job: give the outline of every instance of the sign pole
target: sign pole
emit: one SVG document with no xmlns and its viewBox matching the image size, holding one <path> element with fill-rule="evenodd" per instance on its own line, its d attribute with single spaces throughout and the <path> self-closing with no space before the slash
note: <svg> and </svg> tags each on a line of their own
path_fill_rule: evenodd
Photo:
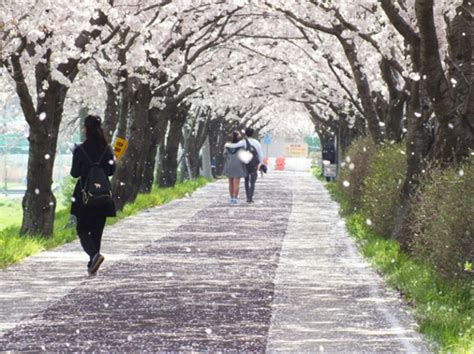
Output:
<svg viewBox="0 0 474 354">
<path fill-rule="evenodd" d="M 268 160 L 268 148 L 271 142 L 271 139 L 269 134 L 267 133 L 265 133 L 263 139 L 263 143 L 266 147 L 266 156 Z"/>
</svg>

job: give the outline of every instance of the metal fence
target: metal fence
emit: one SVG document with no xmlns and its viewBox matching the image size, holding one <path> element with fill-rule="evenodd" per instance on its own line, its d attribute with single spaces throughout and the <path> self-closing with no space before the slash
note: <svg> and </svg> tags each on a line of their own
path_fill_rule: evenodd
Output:
<svg viewBox="0 0 474 354">
<path fill-rule="evenodd" d="M 0 190 L 2 194 L 10 195 L 17 194 L 24 194 L 26 189 L 27 177 L 27 172 L 28 154 L 0 153 Z M 66 154 L 58 152 L 55 159 L 53 174 L 53 190 L 60 188 L 65 177 L 69 176 L 72 159 L 72 154 Z"/>
</svg>

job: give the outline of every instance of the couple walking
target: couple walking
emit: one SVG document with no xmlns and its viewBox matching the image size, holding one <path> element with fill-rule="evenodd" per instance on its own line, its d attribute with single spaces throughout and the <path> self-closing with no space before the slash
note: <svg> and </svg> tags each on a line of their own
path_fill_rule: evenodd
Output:
<svg viewBox="0 0 474 354">
<path fill-rule="evenodd" d="M 259 142 L 253 138 L 254 130 L 251 128 L 247 128 L 243 137 L 238 131 L 234 131 L 229 138 L 229 142 L 225 144 L 224 156 L 225 160 L 223 174 L 228 177 L 230 200 L 230 204 L 237 204 L 237 200 L 240 188 L 240 178 L 245 178 L 245 187 L 247 203 L 253 203 L 253 199 L 259 167 L 263 160 L 262 148 Z M 246 151 L 249 156 L 244 156 Z"/>
</svg>

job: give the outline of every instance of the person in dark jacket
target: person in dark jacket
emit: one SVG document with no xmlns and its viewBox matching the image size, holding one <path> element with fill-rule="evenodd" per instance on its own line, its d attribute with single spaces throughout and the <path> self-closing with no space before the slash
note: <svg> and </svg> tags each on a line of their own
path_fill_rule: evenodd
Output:
<svg viewBox="0 0 474 354">
<path fill-rule="evenodd" d="M 101 125 L 101 120 L 99 116 L 88 115 L 84 121 L 84 125 L 86 140 L 80 145 L 75 147 L 73 154 L 73 160 L 71 170 L 71 175 L 78 179 L 74 190 L 71 207 L 71 214 L 75 215 L 77 219 L 77 233 L 84 251 L 89 255 L 89 261 L 87 265 L 88 273 L 94 276 L 105 258 L 100 253 L 102 236 L 106 221 L 106 217 L 116 216 L 116 208 L 112 199 L 109 203 L 100 209 L 87 207 L 83 203 L 80 186 L 84 184 L 91 166 L 91 161 L 96 162 L 100 159 L 99 163 L 107 176 L 112 176 L 115 171 L 115 164 L 113 152 L 111 148 L 107 143 Z"/>
<path fill-rule="evenodd" d="M 332 165 L 337 164 L 337 155 L 335 147 L 335 143 L 334 138 L 331 137 L 324 145 L 322 149 L 322 154 L 323 166 L 322 170 L 324 174 L 324 168 L 325 164 L 327 164 Z M 334 179 L 334 177 L 330 177 L 326 176 L 326 181 L 330 181 Z"/>
</svg>

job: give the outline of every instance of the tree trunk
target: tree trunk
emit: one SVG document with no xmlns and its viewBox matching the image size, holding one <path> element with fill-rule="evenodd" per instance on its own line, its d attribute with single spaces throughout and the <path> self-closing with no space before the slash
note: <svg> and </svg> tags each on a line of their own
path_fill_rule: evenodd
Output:
<svg viewBox="0 0 474 354">
<path fill-rule="evenodd" d="M 382 76 L 388 89 L 389 97 L 388 102 L 384 102 L 385 110 L 386 111 L 378 116 L 383 118 L 385 125 L 385 138 L 391 142 L 400 143 L 403 135 L 402 130 L 403 126 L 402 122 L 405 104 L 408 95 L 404 92 L 405 88 L 398 89 L 398 83 L 390 63 L 388 59 L 382 58 L 380 65 Z M 384 100 L 381 96 L 379 100 Z"/>
<path fill-rule="evenodd" d="M 44 97 L 40 100 L 36 110 L 40 119 L 36 119 L 30 123 L 28 164 L 27 181 L 27 189 L 23 198 L 22 204 L 23 208 L 23 217 L 21 229 L 21 235 L 32 234 L 36 234 L 46 236 L 52 235 L 53 231 L 56 200 L 52 192 L 53 172 L 60 123 L 62 117 L 64 101 L 67 90 L 67 88 L 59 85 L 57 82 L 53 82 L 45 93 Z"/>
<path fill-rule="evenodd" d="M 392 98 L 390 103 L 387 116 L 385 120 L 386 136 L 388 141 L 398 143 L 402 141 L 403 133 L 403 123 L 404 108 L 406 100 L 406 96 L 402 93 Z"/>
<path fill-rule="evenodd" d="M 222 175 L 223 168 L 224 164 L 224 159 L 223 155 L 224 147 L 226 140 L 226 134 L 231 133 L 226 131 L 225 126 L 223 122 L 224 118 L 219 118 L 210 122 L 210 127 L 209 129 L 210 133 L 209 137 L 210 141 L 211 155 L 211 161 L 214 160 L 215 164 L 215 172 L 216 176 Z"/>
<path fill-rule="evenodd" d="M 192 153 L 194 141 L 195 140 L 193 134 L 195 119 L 191 122 L 187 116 L 188 124 L 183 125 L 182 136 L 182 155 L 180 159 L 180 164 L 181 164 L 180 168 L 181 172 L 178 180 L 182 183 L 186 179 L 193 179 L 194 175 L 192 169 L 190 165 L 190 161 L 192 158 Z"/>
<path fill-rule="evenodd" d="M 356 126 L 349 126 L 346 120 L 345 114 L 339 117 L 340 120 L 338 136 L 339 138 L 340 157 L 343 157 L 354 140 L 359 137 L 365 135 L 360 132 Z M 337 161 L 341 161 L 340 159 Z"/>
<path fill-rule="evenodd" d="M 111 143 L 113 135 L 117 126 L 119 117 L 118 96 L 116 92 L 115 87 L 111 84 L 109 82 L 105 81 L 107 97 L 106 102 L 106 106 L 104 116 L 103 128 L 106 139 L 108 143 Z"/>
<path fill-rule="evenodd" d="M 128 82 L 127 78 L 126 81 L 123 85 L 122 89 L 120 93 L 120 104 L 118 108 L 119 115 L 118 119 L 117 132 L 117 136 L 125 139 L 127 136 L 127 129 L 129 124 L 130 112 L 130 96 L 134 94 L 131 91 Z"/>
<path fill-rule="evenodd" d="M 208 134 L 209 120 L 203 116 L 194 118 L 198 121 L 192 129 L 194 130 L 189 134 L 186 152 L 191 168 L 193 179 L 200 175 L 201 163 L 200 155 L 201 149 L 205 141 Z"/>
<path fill-rule="evenodd" d="M 455 86 L 457 91 L 456 100 L 456 106 L 459 112 L 471 129 L 471 134 L 474 127 L 474 90 L 471 89 L 474 79 L 473 57 L 474 43 L 474 28 L 473 24 L 474 10 L 474 6 L 471 1 L 465 0 L 462 7 L 459 7 L 456 11 L 457 14 L 448 28 L 448 32 L 449 54 L 452 61 L 450 63 L 450 74 L 452 79 L 456 80 Z"/>
<path fill-rule="evenodd" d="M 339 35 L 337 37 L 342 46 L 351 67 L 353 74 L 354 80 L 356 84 L 361 102 L 364 109 L 364 113 L 367 120 L 368 128 L 370 134 L 375 142 L 378 143 L 383 140 L 379 123 L 379 119 L 377 113 L 371 93 L 369 83 L 366 76 L 361 69 L 361 65 L 358 60 L 356 47 L 352 40 L 343 38 Z"/>
<path fill-rule="evenodd" d="M 432 138 L 429 130 L 430 104 L 424 85 L 424 80 L 419 81 L 411 80 L 409 83 L 409 89 L 410 93 L 407 99 L 407 110 L 406 114 L 407 120 L 406 148 L 407 152 L 407 170 L 400 194 L 400 203 L 395 220 L 394 228 L 392 231 L 392 238 L 398 241 L 402 248 L 406 250 L 411 239 L 408 227 L 409 219 L 411 212 L 411 197 L 419 182 L 419 177 L 426 164 L 425 160 L 432 142 Z M 421 41 L 418 34 L 400 14 L 398 9 L 392 1 L 388 0 L 381 0 L 381 5 L 387 16 L 396 29 L 404 38 L 410 46 L 410 56 L 414 72 L 420 72 L 421 68 Z"/>
<path fill-rule="evenodd" d="M 179 146 L 182 138 L 182 129 L 186 119 L 186 115 L 181 112 L 178 112 L 170 121 L 168 136 L 166 142 L 166 146 L 161 157 L 162 159 L 158 179 L 158 183 L 160 187 L 171 187 L 175 185 L 177 181 L 178 155 Z"/>
<path fill-rule="evenodd" d="M 410 95 L 407 108 L 407 133 L 406 138 L 407 160 L 407 168 L 404 181 L 400 193 L 400 203 L 392 232 L 392 238 L 398 241 L 402 248 L 406 251 L 411 240 L 410 232 L 408 228 L 411 211 L 411 198 L 419 182 L 419 178 L 426 165 L 425 161 L 432 141 L 431 135 L 428 127 L 429 107 L 423 107 L 421 97 L 420 99 L 421 85 L 419 81 L 412 81 L 410 84 Z M 413 66 L 415 71 L 418 67 L 416 59 Z"/>
<path fill-rule="evenodd" d="M 151 98 L 151 94 L 149 84 L 135 83 L 137 89 L 134 93 L 131 107 L 130 124 L 130 134 L 127 148 L 121 160 L 117 165 L 117 169 L 112 181 L 113 192 L 116 202 L 117 207 L 120 211 L 126 203 L 133 202 L 138 194 L 144 168 L 145 154 L 146 154 L 144 142 L 149 137 L 148 120 L 148 109 Z"/>
<path fill-rule="evenodd" d="M 202 161 L 203 177 L 207 179 L 212 179 L 213 177 L 211 163 L 210 145 L 208 136 L 206 136 L 205 142 L 204 142 L 202 150 Z"/>
<path fill-rule="evenodd" d="M 169 130 L 169 122 L 171 121 L 172 117 L 164 117 L 166 120 L 166 126 L 165 133 L 160 138 L 158 142 L 158 149 L 156 167 L 156 178 L 155 182 L 158 187 L 160 187 L 160 179 L 162 175 L 162 171 L 164 162 L 165 151 L 166 147 L 166 134 Z"/>
<path fill-rule="evenodd" d="M 161 111 L 156 108 L 152 108 L 149 113 L 152 118 L 154 125 L 152 128 L 151 137 L 151 142 L 148 151 L 146 155 L 146 159 L 144 168 L 143 179 L 141 185 L 140 192 L 145 193 L 149 193 L 151 192 L 154 180 L 154 174 L 158 149 L 160 145 L 164 140 L 168 125 L 169 113 L 165 110 Z"/>
<path fill-rule="evenodd" d="M 438 124 L 433 147 L 429 158 L 442 165 L 460 161 L 468 155 L 473 146 L 474 129 L 471 124 L 473 111 L 469 111 L 472 94 L 468 88 L 472 86 L 472 23 L 473 5 L 464 0 L 464 6 L 457 9 L 457 14 L 449 32 L 450 52 L 455 55 L 449 64 L 452 79 L 456 80 L 456 84 L 452 87 L 445 76 L 440 57 L 433 12 L 433 0 L 416 0 L 415 8 L 421 39 L 421 64 L 422 72 L 425 76 L 426 87 L 431 100 Z M 467 43 L 468 47 L 464 48 Z"/>
<path fill-rule="evenodd" d="M 51 236 L 53 231 L 56 201 L 51 189 L 54 163 L 56 153 L 58 134 L 68 87 L 62 85 L 51 77 L 51 61 L 52 49 L 42 50 L 42 60 L 35 64 L 36 93 L 37 103 L 35 109 L 32 97 L 25 79 L 20 58 L 23 52 L 27 52 L 31 56 L 38 54 L 34 45 L 26 46 L 26 51 L 21 50 L 10 57 L 11 71 L 15 84 L 16 89 L 25 118 L 30 128 L 28 168 L 27 175 L 27 189 L 22 201 L 23 211 L 23 217 L 21 229 L 21 234 L 37 234 L 45 236 Z M 107 18 L 102 11 L 98 11 L 97 15 L 89 22 L 96 27 L 91 32 L 82 31 L 74 42 L 77 49 L 82 52 L 87 44 L 101 34 L 100 27 L 105 25 Z M 66 62 L 59 64 L 56 69 L 72 83 L 78 72 L 79 58 L 68 58 Z"/>
<path fill-rule="evenodd" d="M 201 165 L 200 158 L 200 149 L 198 149 L 195 143 L 194 146 L 192 150 L 188 152 L 188 160 L 190 165 L 192 176 L 193 178 L 197 178 L 200 174 Z"/>
</svg>

